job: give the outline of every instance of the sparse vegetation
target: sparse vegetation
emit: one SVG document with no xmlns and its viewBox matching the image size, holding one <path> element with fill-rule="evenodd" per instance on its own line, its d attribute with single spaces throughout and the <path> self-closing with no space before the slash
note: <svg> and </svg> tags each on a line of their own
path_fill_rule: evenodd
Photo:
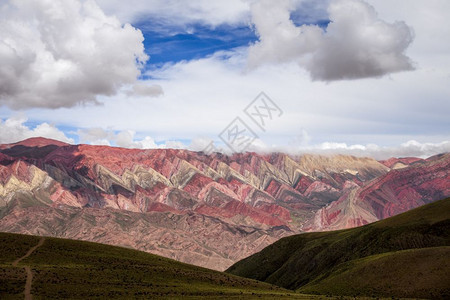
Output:
<svg viewBox="0 0 450 300">
<path fill-rule="evenodd" d="M 82 299 L 129 298 L 191 298 L 208 297 L 216 299 L 250 298 L 261 299 L 296 298 L 301 299 L 306 297 L 269 284 L 224 273 L 190 265 L 147 253 L 124 248 L 86 242 L 53 238 L 46 238 L 44 244 L 19 263 L 17 267 L 12 267 L 11 262 L 24 255 L 32 247 L 38 243 L 40 237 L 6 233 L 0 233 L 0 299 L 23 299 L 23 292 L 26 276 L 22 266 L 29 265 L 34 273 L 31 293 L 35 299 L 59 299 L 63 298 Z"/>
<path fill-rule="evenodd" d="M 307 233 L 284 238 L 253 255 L 237 263 L 228 269 L 229 273 L 259 280 L 307 293 L 316 293 L 326 295 L 405 297 L 445 298 L 450 296 L 450 226 L 450 199 L 445 199 L 418 208 L 397 216 L 362 227 L 331 232 Z"/>
<path fill-rule="evenodd" d="M 401 215 L 363 227 L 332 232 L 310 233 L 284 238 L 260 252 L 236 264 L 228 270 L 233 275 L 190 265 L 140 251 L 94 243 L 47 237 L 44 243 L 15 267 L 10 263 L 24 255 L 39 242 L 40 237 L 7 233 L 0 233 L 0 299 L 22 299 L 26 277 L 24 266 L 29 266 L 34 274 L 31 292 L 35 299 L 53 299 L 156 298 L 187 299 L 209 298 L 218 299 L 294 299 L 363 297 L 402 297 L 449 298 L 450 238 L 450 198 L 424 206 Z M 285 290 L 270 283 L 297 291 Z"/>
</svg>

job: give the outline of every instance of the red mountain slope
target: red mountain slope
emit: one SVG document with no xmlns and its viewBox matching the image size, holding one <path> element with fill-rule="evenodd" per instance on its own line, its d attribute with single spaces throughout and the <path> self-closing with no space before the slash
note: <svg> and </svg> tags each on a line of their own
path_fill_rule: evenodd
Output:
<svg viewBox="0 0 450 300">
<path fill-rule="evenodd" d="M 15 146 L 38 147 L 42 147 L 51 145 L 60 146 L 65 146 L 69 145 L 69 144 L 56 140 L 40 137 L 34 137 L 16 143 L 6 144 L 0 145 L 0 149 L 4 149 L 11 148 Z"/>
<path fill-rule="evenodd" d="M 283 236 L 309 229 L 327 229 L 331 226 L 345 227 L 363 224 L 439 198 L 448 192 L 445 182 L 439 185 L 433 176 L 424 177 L 420 187 L 421 195 L 430 195 L 424 200 L 409 200 L 410 194 L 403 200 L 401 191 L 393 195 L 374 192 L 378 198 L 365 196 L 369 204 L 360 204 L 364 209 L 357 217 L 351 209 L 338 213 L 328 208 L 342 206 L 356 191 L 365 190 L 384 177 L 408 188 L 408 182 L 401 181 L 396 174 L 416 167 L 426 173 L 434 172 L 431 162 L 414 163 L 409 167 L 394 172 L 374 159 L 339 155 L 333 156 L 306 155 L 293 156 L 277 153 L 266 155 L 251 153 L 235 154 L 231 156 L 216 153 L 211 155 L 184 150 L 162 149 L 149 150 L 129 149 L 100 146 L 58 144 L 47 140 L 28 140 L 14 145 L 0 146 L 0 230 L 75 238 L 127 246 L 171 257 L 183 261 L 221 270 L 225 269 L 234 262 L 259 250 Z M 318 216 L 317 210 L 324 214 L 323 222 Z M 439 159 L 448 162 L 448 155 Z M 341 218 L 349 221 L 333 222 Z M 447 174 L 449 169 L 438 169 Z M 318 222 L 311 222 L 314 217 Z"/>
<path fill-rule="evenodd" d="M 392 216 L 433 201 L 450 196 L 450 153 L 432 157 L 426 160 L 418 161 L 408 167 L 394 170 L 373 180 L 361 187 L 350 188 L 347 192 L 336 201 L 318 211 L 314 219 L 304 229 L 318 231 L 339 229 L 359 226 Z"/>
</svg>

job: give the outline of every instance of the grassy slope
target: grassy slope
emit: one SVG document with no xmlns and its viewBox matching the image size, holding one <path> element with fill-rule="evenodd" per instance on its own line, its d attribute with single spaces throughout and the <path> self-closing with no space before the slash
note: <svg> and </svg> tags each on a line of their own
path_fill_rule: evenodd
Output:
<svg viewBox="0 0 450 300">
<path fill-rule="evenodd" d="M 225 298 L 261 298 L 265 299 L 292 298 L 301 299 L 305 297 L 269 284 L 178 262 L 173 260 L 134 250 L 87 242 L 52 238 L 46 238 L 44 244 L 28 257 L 21 261 L 16 268 L 10 264 L 16 259 L 23 256 L 30 248 L 38 243 L 39 237 L 6 233 L 0 233 L 0 299 L 23 299 L 23 293 L 26 276 L 23 266 L 27 265 L 31 267 L 34 275 L 31 292 L 35 299 L 47 299 L 76 298 L 80 299 L 131 298 L 171 297 L 176 298 L 197 298 L 201 296 L 209 296 L 214 299 Z"/>
<path fill-rule="evenodd" d="M 363 272 L 355 273 L 361 278 L 346 277 L 344 286 L 353 287 L 348 289 L 319 289 L 331 284 L 331 277 L 335 278 L 334 284 L 345 277 L 333 277 L 349 265 L 342 265 L 351 261 L 356 264 L 363 263 L 355 261 L 362 258 L 379 254 L 409 249 L 417 249 L 431 247 L 450 246 L 450 199 L 445 199 L 418 208 L 394 217 L 361 227 L 331 232 L 309 233 L 284 238 L 253 255 L 237 263 L 228 269 L 229 273 L 272 283 L 291 289 L 296 289 L 303 287 L 302 291 L 326 293 L 332 291 L 336 294 L 350 295 L 355 294 L 415 297 L 421 295 L 432 296 L 431 292 L 436 293 L 434 283 L 430 282 L 428 286 L 429 295 L 410 272 L 406 274 L 418 289 L 408 288 L 409 292 L 405 294 L 397 293 L 393 290 L 384 291 L 381 289 L 374 293 L 368 288 L 362 289 L 357 283 L 360 278 L 362 283 L 369 279 L 372 269 L 368 268 L 364 269 L 364 264 L 357 266 L 367 271 L 367 279 L 362 278 Z M 395 282 L 397 272 L 383 272 L 384 280 Z M 398 255 L 407 255 L 391 253 L 391 256 L 385 256 L 384 261 L 388 266 L 390 261 L 394 262 Z M 410 260 L 411 266 L 405 266 L 398 272 L 406 272 L 407 268 L 414 269 L 417 260 Z M 411 258 L 421 256 L 419 252 L 411 251 Z M 430 268 L 426 271 L 428 277 L 434 265 L 430 264 Z M 438 274 L 444 276 L 445 271 L 437 270 Z M 440 289 L 441 296 L 448 292 Z M 447 265 L 450 258 L 443 258 Z M 325 285 L 318 285 L 322 280 Z M 365 266 L 374 266 L 372 263 Z"/>
<path fill-rule="evenodd" d="M 322 280 L 318 279 L 302 287 L 299 291 L 310 294 L 351 295 L 357 296 L 364 295 L 373 297 L 391 295 L 398 297 L 412 297 L 437 299 L 441 298 L 450 299 L 450 293 L 450 252 L 450 246 L 415 249 L 384 253 L 354 260 L 338 265 L 328 277 Z"/>
</svg>

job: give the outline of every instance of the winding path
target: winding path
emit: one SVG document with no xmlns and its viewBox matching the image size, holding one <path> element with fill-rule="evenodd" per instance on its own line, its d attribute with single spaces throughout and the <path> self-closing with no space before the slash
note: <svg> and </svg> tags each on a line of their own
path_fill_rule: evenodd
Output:
<svg viewBox="0 0 450 300">
<path fill-rule="evenodd" d="M 24 292 L 25 298 L 25 300 L 31 300 L 32 298 L 31 289 L 33 277 L 33 274 L 31 270 L 30 266 L 24 266 L 23 268 L 25 269 L 27 276 Z M 39 240 L 38 244 L 29 249 L 27 253 L 23 256 L 14 261 L 12 264 L 15 267 L 17 267 L 18 263 L 32 254 L 38 247 L 42 246 L 45 240 L 44 236 Z"/>
</svg>

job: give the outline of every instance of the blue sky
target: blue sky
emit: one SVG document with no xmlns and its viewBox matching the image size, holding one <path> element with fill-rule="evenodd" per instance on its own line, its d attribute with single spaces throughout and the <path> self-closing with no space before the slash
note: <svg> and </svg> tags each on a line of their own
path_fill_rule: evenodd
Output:
<svg viewBox="0 0 450 300">
<path fill-rule="evenodd" d="M 258 41 L 257 32 L 252 24 L 222 24 L 215 26 L 198 22 L 172 26 L 168 20 L 151 15 L 149 16 L 140 16 L 137 21 L 132 23 L 133 26 L 141 30 L 145 39 L 144 41 L 145 51 L 151 58 L 147 63 L 147 68 L 156 68 L 170 62 L 174 63 L 185 60 L 201 59 L 218 51 L 229 50 L 240 47 L 247 46 Z M 305 1 L 297 8 L 290 13 L 291 19 L 296 26 L 309 25 L 316 25 L 325 30 L 330 21 L 323 6 L 311 1 Z"/>
<path fill-rule="evenodd" d="M 153 68 L 169 62 L 175 63 L 184 60 L 200 59 L 221 50 L 230 50 L 237 47 L 246 46 L 256 41 L 257 37 L 253 29 L 249 26 L 238 26 L 222 25 L 214 28 L 200 24 L 187 25 L 188 29 L 182 28 L 173 28 L 170 32 L 165 31 L 161 32 L 160 26 L 151 26 L 159 23 L 153 19 L 149 19 L 132 25 L 142 30 L 145 40 L 144 39 L 145 52 L 151 57 L 147 64 Z"/>
<path fill-rule="evenodd" d="M 265 131 L 256 131 L 258 138 L 248 150 L 263 151 L 332 151 L 383 156 L 390 155 L 425 155 L 450 150 L 449 96 L 450 58 L 449 28 L 440 25 L 450 18 L 450 3 L 444 0 L 434 0 L 425 5 L 419 0 L 397 0 L 394 6 L 389 0 L 259 1 L 230 0 L 226 1 L 159 1 L 73 0 L 49 2 L 25 0 L 19 3 L 7 2 L 0 12 L 3 45 L 9 46 L 0 52 L 0 143 L 12 142 L 32 136 L 40 135 L 76 143 L 106 144 L 127 147 L 177 147 L 200 150 L 211 141 L 223 146 L 219 135 L 234 118 L 238 117 L 251 124 L 242 110 L 263 90 L 283 109 L 283 117 L 273 121 Z M 35 24 L 46 24 L 46 32 Z"/>
</svg>

